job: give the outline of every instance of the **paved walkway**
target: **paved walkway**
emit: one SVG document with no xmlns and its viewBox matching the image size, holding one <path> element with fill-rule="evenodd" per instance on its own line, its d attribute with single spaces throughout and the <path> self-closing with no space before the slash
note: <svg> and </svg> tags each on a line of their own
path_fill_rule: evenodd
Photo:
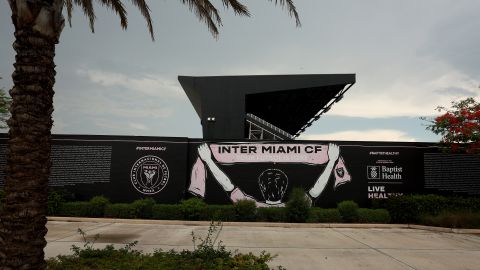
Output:
<svg viewBox="0 0 480 270">
<path fill-rule="evenodd" d="M 459 233 L 426 230 L 418 226 L 414 229 L 401 225 L 367 225 L 289 224 L 249 223 L 225 223 L 219 238 L 229 249 L 257 253 L 263 250 L 279 256 L 272 262 L 271 266 L 281 265 L 290 270 L 299 269 L 419 269 L 423 270 L 456 269 L 480 269 L 480 235 L 478 230 L 466 231 Z M 71 244 L 83 245 L 81 236 L 76 232 L 79 227 L 91 237 L 96 234 L 101 235 L 95 245 L 99 247 L 111 243 L 119 247 L 136 240 L 140 243 L 135 248 L 151 253 L 156 249 L 171 250 L 192 249 L 191 231 L 200 236 L 205 235 L 209 224 L 205 222 L 183 222 L 100 219 L 73 219 L 49 218 L 46 253 L 47 257 L 70 253 Z"/>
</svg>

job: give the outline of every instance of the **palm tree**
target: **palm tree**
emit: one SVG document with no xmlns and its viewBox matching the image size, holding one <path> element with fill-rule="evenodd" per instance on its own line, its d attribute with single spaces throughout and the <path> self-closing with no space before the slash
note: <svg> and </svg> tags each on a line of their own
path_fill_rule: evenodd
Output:
<svg viewBox="0 0 480 270">
<path fill-rule="evenodd" d="M 5 184 L 6 197 L 0 219 L 0 269 L 45 269 L 44 250 L 46 244 L 45 236 L 47 231 L 46 226 L 47 185 L 51 166 L 50 155 L 53 102 L 55 75 L 55 47 L 59 40 L 65 22 L 63 14 L 64 7 L 70 24 L 74 6 L 80 7 L 89 20 L 90 28 L 94 31 L 95 14 L 93 0 L 8 0 L 12 13 L 12 19 L 15 29 L 15 41 L 13 45 L 16 52 L 15 70 L 12 76 L 14 87 L 9 91 L 13 101 L 10 108 L 11 117 L 8 121 L 9 131 L 9 139 L 7 149 L 7 162 Z M 222 21 L 218 9 L 208 0 L 179 0 L 184 4 L 207 26 L 212 34 L 217 37 Z M 127 29 L 127 14 L 122 0 L 96 0 L 97 3 L 116 13 L 120 19 L 120 24 L 123 29 Z M 137 8 L 145 19 L 152 41 L 154 37 L 150 10 L 145 0 L 131 0 L 132 4 Z M 238 0 L 222 0 L 223 7 L 234 10 L 236 15 L 250 16 L 248 8 Z M 298 15 L 292 0 L 275 0 L 274 3 L 286 7 L 290 15 L 295 18 L 298 27 L 300 23 Z"/>
</svg>

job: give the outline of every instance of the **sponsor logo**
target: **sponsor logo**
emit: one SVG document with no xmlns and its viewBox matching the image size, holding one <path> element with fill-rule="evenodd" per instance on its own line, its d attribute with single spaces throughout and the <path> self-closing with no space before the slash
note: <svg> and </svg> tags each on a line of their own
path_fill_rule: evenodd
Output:
<svg viewBox="0 0 480 270">
<path fill-rule="evenodd" d="M 367 178 L 371 180 L 377 180 L 381 179 L 386 180 L 402 180 L 403 178 L 402 173 L 403 175 L 403 168 L 400 166 L 367 166 Z"/>
<path fill-rule="evenodd" d="M 367 178 L 370 179 L 381 179 L 380 176 L 380 166 L 367 166 Z"/>
<path fill-rule="evenodd" d="M 169 172 L 167 164 L 160 158 L 152 155 L 148 155 L 140 158 L 136 161 L 132 167 L 130 176 L 132 185 L 134 186 L 136 190 L 143 194 L 150 195 L 155 194 L 159 192 L 167 185 L 169 177 Z"/>
</svg>

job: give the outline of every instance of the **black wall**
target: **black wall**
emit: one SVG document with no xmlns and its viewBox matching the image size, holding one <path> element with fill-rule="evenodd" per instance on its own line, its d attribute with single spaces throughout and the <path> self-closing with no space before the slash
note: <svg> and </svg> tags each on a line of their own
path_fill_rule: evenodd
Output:
<svg viewBox="0 0 480 270">
<path fill-rule="evenodd" d="M 440 152 L 435 144 L 421 143 L 295 141 L 284 142 L 252 141 L 235 142 L 223 141 L 210 142 L 197 139 L 156 137 L 63 135 L 54 135 L 52 142 L 52 172 L 49 183 L 52 188 L 70 190 L 81 200 L 104 194 L 113 202 L 130 202 L 140 198 L 151 197 L 161 203 L 176 203 L 183 199 L 193 196 L 203 197 L 208 203 L 222 204 L 231 203 L 242 196 L 257 201 L 260 206 L 282 205 L 293 187 L 303 187 L 308 193 L 322 175 L 327 174 L 326 183 L 319 196 L 312 196 L 312 201 L 318 206 L 330 207 L 343 200 L 354 200 L 363 206 L 373 199 L 383 199 L 396 194 L 429 193 L 471 195 L 480 195 L 480 160 L 479 156 L 445 154 Z M 4 134 L 0 139 L 0 166 L 5 167 L 5 154 L 6 138 Z M 213 161 L 208 163 L 198 154 L 202 145 L 208 148 Z M 339 148 L 339 156 L 330 162 L 329 149 Z M 221 185 L 226 181 L 230 182 L 235 191 Z M 0 171 L 0 189 L 3 185 L 4 173 Z"/>
</svg>

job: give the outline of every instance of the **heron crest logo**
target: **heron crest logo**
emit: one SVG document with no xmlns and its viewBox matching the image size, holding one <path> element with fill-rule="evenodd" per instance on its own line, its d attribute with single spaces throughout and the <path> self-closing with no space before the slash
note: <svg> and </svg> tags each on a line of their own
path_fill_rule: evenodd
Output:
<svg viewBox="0 0 480 270">
<path fill-rule="evenodd" d="M 132 184 L 138 192 L 148 195 L 152 195 L 159 192 L 167 185 L 169 177 L 169 172 L 167 164 L 160 158 L 156 156 L 150 155 L 139 158 L 132 167 L 130 176 Z"/>
</svg>

